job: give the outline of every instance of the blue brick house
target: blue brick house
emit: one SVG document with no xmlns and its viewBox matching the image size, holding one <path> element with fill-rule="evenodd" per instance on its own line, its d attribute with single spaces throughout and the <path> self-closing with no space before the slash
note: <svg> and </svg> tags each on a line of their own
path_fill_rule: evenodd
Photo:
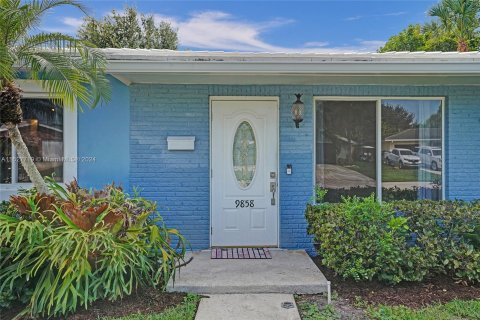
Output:
<svg viewBox="0 0 480 320">
<path fill-rule="evenodd" d="M 380 199 L 457 199 L 472 200 L 480 197 L 480 55 L 476 53 L 297 54 L 279 54 L 204 52 L 178 52 L 154 50 L 105 49 L 109 62 L 108 71 L 112 86 L 112 100 L 94 110 L 74 112 L 47 105 L 45 113 L 26 112 L 25 129 L 26 142 L 39 146 L 33 155 L 43 157 L 43 173 L 56 172 L 63 182 L 76 177 L 81 185 L 97 189 L 115 180 L 131 192 L 137 187 L 144 197 L 157 201 L 159 210 L 169 226 L 178 228 L 188 239 L 194 249 L 204 249 L 214 246 L 263 246 L 312 249 L 311 239 L 306 235 L 305 204 L 315 200 L 314 186 L 326 189 L 328 201 L 337 201 L 343 195 L 367 195 L 373 193 Z M 2 199 L 28 183 L 18 165 L 2 168 Z M 20 81 L 24 91 L 25 109 L 30 102 L 48 104 L 42 91 L 27 81 Z M 63 161 L 48 161 L 61 156 Z M 6 146 L 2 153 L 13 152 Z"/>
</svg>

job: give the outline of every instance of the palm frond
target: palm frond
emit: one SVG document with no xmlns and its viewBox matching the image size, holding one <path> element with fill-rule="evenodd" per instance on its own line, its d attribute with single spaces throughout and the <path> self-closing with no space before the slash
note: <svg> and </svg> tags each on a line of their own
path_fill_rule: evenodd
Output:
<svg viewBox="0 0 480 320">
<path fill-rule="evenodd" d="M 60 99 L 66 107 L 73 108 L 77 99 L 81 102 L 89 107 L 93 108 L 102 100 L 107 101 L 110 97 L 109 83 L 104 74 L 106 61 L 102 53 L 94 49 L 83 46 L 78 42 L 72 42 L 68 47 L 68 52 L 64 47 L 52 48 L 47 50 L 34 48 L 29 50 L 24 50 L 18 53 L 21 60 L 27 65 L 32 79 L 41 81 L 43 87 L 54 100 Z"/>
<path fill-rule="evenodd" d="M 88 90 L 84 81 L 78 71 L 71 68 L 72 63 L 63 53 L 48 51 L 35 50 L 21 53 L 21 59 L 28 65 L 30 74 L 32 79 L 40 81 L 44 89 L 48 92 L 50 97 L 58 102 L 61 99 L 65 107 L 73 108 L 75 104 L 75 97 L 82 101 L 88 100 Z"/>
<path fill-rule="evenodd" d="M 76 59 L 72 61 L 75 67 L 82 72 L 84 76 L 88 79 L 91 92 L 91 98 L 90 102 L 82 101 L 92 108 L 96 106 L 102 101 L 109 101 L 111 97 L 110 83 L 104 75 L 107 63 L 105 56 L 102 52 L 96 49 L 84 46 L 79 48 L 80 59 Z"/>
<path fill-rule="evenodd" d="M 32 79 L 42 81 L 42 85 L 51 95 L 54 100 L 61 96 L 62 103 L 68 107 L 74 107 L 76 98 L 89 107 L 94 107 L 102 100 L 109 100 L 110 96 L 109 82 L 104 75 L 106 64 L 105 56 L 99 51 L 88 46 L 82 41 L 77 40 L 73 37 L 60 33 L 41 33 L 24 38 L 19 46 L 15 48 L 20 64 L 30 72 Z"/>
<path fill-rule="evenodd" d="M 28 50 L 34 48 L 54 49 L 57 50 L 61 49 L 66 50 L 73 45 L 70 45 L 78 41 L 72 36 L 56 32 L 52 33 L 41 32 L 36 34 L 24 37 L 21 42 L 15 50 L 18 51 Z"/>
<path fill-rule="evenodd" d="M 9 49 L 5 44 L 0 42 L 0 85 L 3 85 L 2 81 L 3 82 L 7 81 L 8 82 L 13 80 L 14 79 L 15 71 L 12 67 L 15 60 L 15 57 Z"/>
<path fill-rule="evenodd" d="M 79 102 L 79 109 L 83 104 L 93 108 L 101 101 L 110 99 L 110 87 L 105 73 L 106 60 L 102 53 L 88 47 L 88 44 L 61 33 L 39 33 L 35 30 L 39 25 L 41 20 L 48 11 L 59 6 L 69 5 L 86 12 L 86 8 L 76 0 L 0 0 L 0 87 L 11 84 L 15 79 L 16 74 L 20 72 L 27 72 L 31 79 L 39 81 L 44 89 L 53 100 L 64 106 L 72 108 Z M 39 179 L 33 179 L 38 190 L 48 189 L 34 165 L 29 175 L 35 176 Z M 16 115 L 12 119 L 20 121 L 20 113 L 16 104 L 9 114 Z M 25 146 L 24 152 L 28 154 Z"/>
<path fill-rule="evenodd" d="M 88 12 L 87 8 L 79 2 L 75 0 L 34 0 L 28 3 L 24 4 L 19 0 L 2 0 L 0 3 L 0 34 L 7 44 L 15 44 L 32 31 L 38 27 L 46 12 L 58 6 L 67 5 L 73 6 L 86 13 Z"/>
<path fill-rule="evenodd" d="M 83 13 L 88 14 L 88 10 L 86 6 L 83 5 L 80 1 L 72 0 L 35 0 L 30 3 L 34 6 L 33 7 L 37 9 L 39 14 L 43 14 L 47 11 L 59 6 L 70 5 L 68 6 L 73 6 L 81 10 Z"/>
<path fill-rule="evenodd" d="M 35 24 L 36 17 L 32 13 L 27 5 L 21 5 L 20 0 L 2 0 L 0 3 L 0 36 L 3 40 L 4 44 L 13 46 L 15 42 L 21 35 L 25 35 L 29 31 L 31 26 Z"/>
<path fill-rule="evenodd" d="M 32 79 L 40 81 L 43 87 L 54 100 L 61 101 L 64 106 L 72 108 L 76 104 L 77 100 L 88 107 L 95 107 L 99 102 L 110 98 L 110 85 L 104 74 L 106 63 L 104 55 L 99 51 L 89 47 L 87 43 L 77 40 L 73 37 L 60 33 L 52 33 L 40 32 L 33 35 L 31 31 L 37 27 L 46 12 L 58 6 L 69 5 L 76 7 L 84 12 L 88 11 L 81 3 L 75 0 L 35 0 L 25 3 L 19 0 L 0 0 L 0 37 L 5 40 L 0 46 L 0 79 L 12 81 L 16 71 L 21 69 L 29 72 Z"/>
<path fill-rule="evenodd" d="M 451 18 L 451 14 L 449 8 L 442 2 L 436 5 L 435 5 L 429 9 L 428 13 L 430 16 L 439 18 L 440 21 L 442 25 L 445 29 L 446 31 L 450 31 L 452 26 L 450 19 Z"/>
</svg>

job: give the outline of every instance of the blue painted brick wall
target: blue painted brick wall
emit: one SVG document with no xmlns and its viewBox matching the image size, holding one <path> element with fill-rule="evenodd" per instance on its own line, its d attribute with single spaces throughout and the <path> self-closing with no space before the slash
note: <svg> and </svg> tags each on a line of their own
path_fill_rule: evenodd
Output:
<svg viewBox="0 0 480 320">
<path fill-rule="evenodd" d="M 480 197 L 480 93 L 478 87 L 446 86 L 327 86 L 234 86 L 212 85 L 131 85 L 130 90 L 131 112 L 130 139 L 130 187 L 137 186 L 143 189 L 143 195 L 158 202 L 160 210 L 169 226 L 178 228 L 190 241 L 194 249 L 204 249 L 209 247 L 209 96 L 280 96 L 280 246 L 284 248 L 302 248 L 312 251 L 311 238 L 306 235 L 306 223 L 304 217 L 305 204 L 312 199 L 313 191 L 313 96 L 382 96 L 386 97 L 417 96 L 446 96 L 446 192 L 447 198 L 459 198 L 469 200 Z M 166 140 L 167 135 L 196 135 L 195 151 L 167 151 Z M 290 109 L 296 92 L 304 92 L 305 120 L 297 130 L 291 119 Z M 293 173 L 290 177 L 285 174 L 285 168 L 288 163 L 293 165 Z"/>
<path fill-rule="evenodd" d="M 130 185 L 140 187 L 142 195 L 158 202 L 158 208 L 168 226 L 174 228 L 178 228 L 187 238 L 195 249 L 205 248 L 209 246 L 209 109 L 208 88 L 203 86 L 190 87 L 186 86 L 135 85 L 131 86 L 131 114 L 130 137 L 131 162 L 130 169 Z M 196 136 L 195 151 L 167 151 L 167 139 L 168 135 L 191 135 Z"/>
<path fill-rule="evenodd" d="M 127 190 L 129 189 L 129 172 L 130 162 L 129 139 L 130 107 L 130 95 L 129 87 L 112 77 L 109 77 L 112 87 L 112 97 L 107 105 L 99 105 L 93 110 L 84 107 L 84 112 L 78 111 L 78 155 L 79 159 L 77 171 L 79 184 L 85 186 L 92 188 L 101 188 L 107 184 L 114 182 L 121 185 Z M 89 158 L 94 157 L 96 161 L 82 161 L 83 157 Z"/>
</svg>

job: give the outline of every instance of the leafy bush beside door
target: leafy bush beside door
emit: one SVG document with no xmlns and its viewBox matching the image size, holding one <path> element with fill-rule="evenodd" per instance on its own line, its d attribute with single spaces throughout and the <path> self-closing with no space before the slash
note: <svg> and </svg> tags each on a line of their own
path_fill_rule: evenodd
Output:
<svg viewBox="0 0 480 320">
<path fill-rule="evenodd" d="M 75 181 L 65 189 L 51 180 L 49 184 L 50 195 L 41 194 L 31 191 L 11 198 L 11 203 L 0 215 L 0 296 L 11 297 L 17 295 L 28 301 L 25 313 L 44 316 L 61 315 L 74 311 L 79 307 L 87 307 L 92 302 L 98 299 L 114 300 L 130 294 L 139 286 L 147 286 L 161 289 L 165 287 L 170 277 L 175 275 L 176 265 L 183 259 L 187 243 L 177 230 L 166 228 L 157 212 L 155 203 L 136 196 L 130 197 L 118 187 L 111 185 L 97 192 L 91 192 L 79 187 Z M 18 292 L 19 283 L 30 290 L 26 292 Z"/>
<path fill-rule="evenodd" d="M 346 197 L 341 203 L 331 204 L 307 205 L 306 217 L 309 224 L 308 233 L 313 234 L 318 245 L 318 252 L 324 264 L 346 278 L 353 278 L 357 280 L 369 280 L 376 279 L 392 283 L 404 281 L 420 281 L 427 277 L 442 273 L 471 283 L 480 282 L 480 248 L 478 244 L 480 220 L 480 202 L 469 203 L 457 201 L 397 201 L 380 204 L 371 196 L 366 198 Z"/>
</svg>

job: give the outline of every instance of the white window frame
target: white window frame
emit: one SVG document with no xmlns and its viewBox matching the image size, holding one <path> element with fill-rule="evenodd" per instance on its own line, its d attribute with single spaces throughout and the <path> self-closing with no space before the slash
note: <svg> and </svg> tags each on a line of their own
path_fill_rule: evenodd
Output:
<svg viewBox="0 0 480 320">
<path fill-rule="evenodd" d="M 63 185 L 77 177 L 77 127 L 77 107 L 75 103 L 74 109 L 64 108 L 63 111 L 63 150 L 64 154 L 63 169 L 63 181 L 59 184 Z M 16 80 L 17 85 L 23 90 L 22 99 L 49 99 L 48 95 L 36 82 L 28 80 Z M 12 166 L 12 176 L 16 180 L 12 179 L 12 183 L 5 183 L 0 184 L 0 200 L 8 200 L 9 196 L 17 193 L 19 189 L 26 189 L 34 187 L 32 183 L 22 183 L 16 182 L 17 169 L 19 164 Z M 17 157 L 14 146 L 12 145 L 12 160 L 14 164 Z"/>
<path fill-rule="evenodd" d="M 316 186 L 316 130 L 317 126 L 316 119 L 316 105 L 317 101 L 368 101 L 376 103 L 376 177 L 376 192 L 377 200 L 381 202 L 382 200 L 382 150 L 381 129 L 382 101 L 387 100 L 408 100 L 417 101 L 436 100 L 441 101 L 442 115 L 442 126 L 441 130 L 442 134 L 442 165 L 441 178 L 442 184 L 441 197 L 443 201 L 446 197 L 446 177 L 445 173 L 446 169 L 445 164 L 446 160 L 445 156 L 446 152 L 445 147 L 445 143 L 446 139 L 445 134 L 445 97 L 423 97 L 407 96 L 403 97 L 393 96 L 313 96 L 313 146 L 313 181 Z"/>
</svg>

